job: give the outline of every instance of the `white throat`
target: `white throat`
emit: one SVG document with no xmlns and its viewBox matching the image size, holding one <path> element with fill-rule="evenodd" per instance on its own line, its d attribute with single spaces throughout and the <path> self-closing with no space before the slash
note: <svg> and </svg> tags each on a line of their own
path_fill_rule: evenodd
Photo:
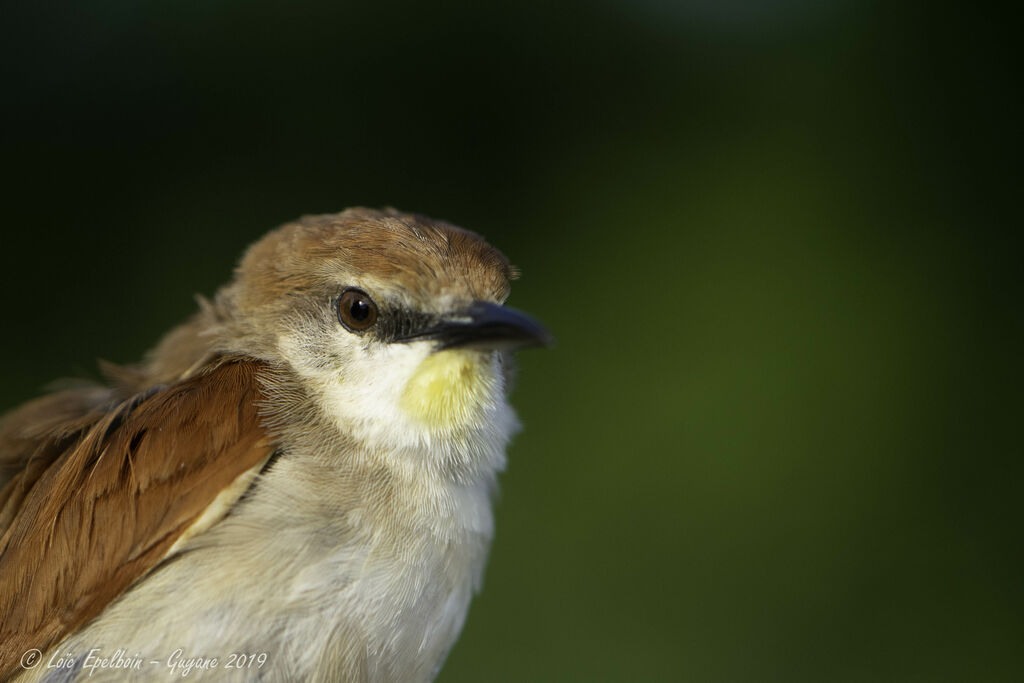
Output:
<svg viewBox="0 0 1024 683">
<path fill-rule="evenodd" d="M 282 355 L 289 360 L 325 416 L 345 438 L 359 443 L 363 450 L 388 458 L 390 467 L 409 470 L 409 476 L 418 472 L 448 473 L 464 483 L 475 474 L 491 480 L 505 465 L 505 449 L 519 422 L 506 399 L 502 359 L 499 353 L 454 349 L 435 352 L 430 341 L 401 344 L 386 344 L 358 348 L 351 358 L 330 364 L 308 362 L 305 347 L 291 344 L 286 336 L 279 341 Z"/>
</svg>

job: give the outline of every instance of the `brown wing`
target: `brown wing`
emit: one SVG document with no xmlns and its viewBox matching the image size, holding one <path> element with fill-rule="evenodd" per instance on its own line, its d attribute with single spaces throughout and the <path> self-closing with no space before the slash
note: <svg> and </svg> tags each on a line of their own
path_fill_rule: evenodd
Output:
<svg viewBox="0 0 1024 683">
<path fill-rule="evenodd" d="M 13 493 L 24 488 L 26 477 L 31 478 L 32 472 L 26 473 L 26 465 L 31 461 L 33 470 L 51 463 L 53 458 L 79 438 L 81 434 L 127 396 L 116 397 L 114 389 L 97 385 L 56 392 L 27 403 L 0 419 L 0 531 L 8 526 L 2 512 L 6 502 Z M 22 480 L 17 488 L 10 485 L 12 479 Z"/>
<path fill-rule="evenodd" d="M 240 475 L 264 462 L 271 452 L 269 441 L 259 424 L 260 387 L 257 376 L 263 365 L 250 359 L 227 359 L 169 388 L 125 402 L 91 424 L 82 436 L 43 470 L 31 476 L 6 527 L 0 526 L 0 681 L 15 672 L 21 653 L 30 648 L 46 649 L 102 611 L 106 605 L 162 559 L 174 543 L 224 489 Z"/>
<path fill-rule="evenodd" d="M 134 406 L 149 394 L 142 391 L 153 386 L 151 378 L 136 368 L 119 366 L 100 360 L 100 369 L 110 385 L 85 382 L 76 387 L 54 392 L 24 404 L 0 418 L 0 535 L 20 505 L 20 498 L 59 455 L 73 446 L 87 430 L 126 400 L 132 399 Z"/>
</svg>

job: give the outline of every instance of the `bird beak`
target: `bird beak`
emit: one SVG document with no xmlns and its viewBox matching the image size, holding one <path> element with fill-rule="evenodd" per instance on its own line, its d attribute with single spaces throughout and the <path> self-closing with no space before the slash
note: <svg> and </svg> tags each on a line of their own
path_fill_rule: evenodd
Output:
<svg viewBox="0 0 1024 683">
<path fill-rule="evenodd" d="M 487 302 L 475 301 L 466 309 L 443 316 L 440 320 L 429 326 L 393 340 L 402 343 L 423 340 L 435 340 L 439 343 L 437 351 L 456 348 L 509 351 L 527 348 L 550 346 L 554 339 L 541 324 L 526 314 L 514 309 Z"/>
</svg>

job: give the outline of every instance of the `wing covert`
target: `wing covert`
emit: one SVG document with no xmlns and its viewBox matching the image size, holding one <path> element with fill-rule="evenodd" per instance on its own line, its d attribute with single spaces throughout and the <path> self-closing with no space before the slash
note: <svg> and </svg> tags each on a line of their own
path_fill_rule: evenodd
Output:
<svg viewBox="0 0 1024 683">
<path fill-rule="evenodd" d="M 218 495 L 242 475 L 265 462 L 273 449 L 258 417 L 262 396 L 258 374 L 264 366 L 254 359 L 224 358 L 174 385 L 124 401 L 86 426 L 75 441 L 43 441 L 65 449 L 42 456 L 33 472 L 33 457 L 0 494 L 0 680 L 14 673 L 21 653 L 30 648 L 45 650 L 101 612 L 114 599 L 161 560 Z"/>
</svg>

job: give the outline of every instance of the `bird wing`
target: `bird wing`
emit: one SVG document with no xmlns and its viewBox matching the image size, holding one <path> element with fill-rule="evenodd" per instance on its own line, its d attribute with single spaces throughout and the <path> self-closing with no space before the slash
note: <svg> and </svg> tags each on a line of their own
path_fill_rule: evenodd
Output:
<svg viewBox="0 0 1024 683">
<path fill-rule="evenodd" d="M 31 460 L 34 470 L 44 463 L 48 464 L 85 430 L 101 418 L 127 396 L 117 396 L 114 389 L 98 385 L 91 385 L 52 393 L 27 403 L 4 416 L 0 422 L 0 511 L 15 489 L 7 485 L 14 478 L 26 479 L 26 467 Z M 0 529 L 7 527 L 0 514 Z"/>
<path fill-rule="evenodd" d="M 272 446 L 259 421 L 261 389 L 258 376 L 264 365 L 252 359 L 224 358 L 174 385 L 129 399 L 96 419 L 77 417 L 86 423 L 69 442 L 67 428 L 52 439 L 41 439 L 40 468 L 32 457 L 0 494 L 0 681 L 13 674 L 22 653 L 31 647 L 44 651 L 100 613 L 115 598 L 168 555 L 175 543 L 216 522 L 204 513 L 216 506 L 225 511 L 244 491 L 242 475 L 255 473 L 271 454 Z"/>
</svg>

